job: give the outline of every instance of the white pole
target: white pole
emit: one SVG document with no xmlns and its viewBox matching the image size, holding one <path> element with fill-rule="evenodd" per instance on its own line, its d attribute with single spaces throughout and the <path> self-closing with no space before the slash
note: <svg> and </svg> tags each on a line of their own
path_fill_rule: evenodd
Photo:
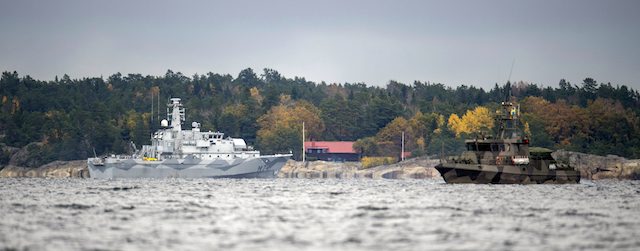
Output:
<svg viewBox="0 0 640 251">
<path fill-rule="evenodd" d="M 404 148 L 405 134 L 403 130 L 402 135 L 402 139 L 401 154 L 401 160 L 404 161 Z"/>
<path fill-rule="evenodd" d="M 160 90 L 159 92 L 158 90 L 157 99 L 157 110 L 158 108 L 157 115 L 157 121 L 160 121 Z M 158 89 L 159 90 L 159 86 Z"/>
<path fill-rule="evenodd" d="M 151 124 L 150 128 L 152 128 L 154 124 L 154 117 L 153 112 L 154 114 L 154 109 L 153 88 L 151 88 L 151 94 L 150 92 L 151 96 Z"/>
<path fill-rule="evenodd" d="M 303 164 L 305 161 L 305 154 L 306 156 L 305 149 L 305 124 L 303 120 L 302 125 L 302 144 L 303 142 L 302 147 L 302 158 Z"/>
</svg>

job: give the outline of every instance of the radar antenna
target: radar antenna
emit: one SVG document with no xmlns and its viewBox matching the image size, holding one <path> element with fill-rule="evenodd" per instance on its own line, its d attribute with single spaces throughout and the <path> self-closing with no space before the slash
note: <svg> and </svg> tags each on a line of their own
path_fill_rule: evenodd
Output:
<svg viewBox="0 0 640 251">
<path fill-rule="evenodd" d="M 515 64 L 515 57 L 512 61 L 512 66 L 511 64 L 510 72 L 508 77 L 508 81 L 506 82 L 510 82 L 510 77 L 511 79 L 513 69 Z"/>
<path fill-rule="evenodd" d="M 512 75 L 513 70 L 515 63 L 515 57 L 512 61 L 512 63 L 508 77 L 508 80 L 505 89 L 505 102 L 509 102 L 511 99 L 512 93 L 510 79 Z"/>
<path fill-rule="evenodd" d="M 512 86 L 510 80 L 515 62 L 515 58 L 512 62 L 508 80 L 505 85 L 504 96 L 505 94 L 504 100 L 501 104 L 502 110 L 498 118 L 499 128 L 498 137 L 502 139 L 516 137 L 518 132 L 518 121 L 520 109 L 518 105 L 515 103 L 515 99 L 512 95 Z"/>
</svg>

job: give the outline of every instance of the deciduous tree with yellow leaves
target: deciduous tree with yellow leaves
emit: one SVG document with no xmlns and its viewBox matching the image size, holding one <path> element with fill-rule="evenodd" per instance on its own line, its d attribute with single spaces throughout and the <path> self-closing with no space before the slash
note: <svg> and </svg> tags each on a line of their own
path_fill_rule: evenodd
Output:
<svg viewBox="0 0 640 251">
<path fill-rule="evenodd" d="M 448 120 L 448 126 L 456 135 L 457 138 L 463 133 L 475 133 L 488 130 L 494 127 L 494 119 L 488 109 L 487 107 L 479 106 L 472 110 L 468 110 L 461 118 L 455 113 L 451 114 Z"/>
</svg>

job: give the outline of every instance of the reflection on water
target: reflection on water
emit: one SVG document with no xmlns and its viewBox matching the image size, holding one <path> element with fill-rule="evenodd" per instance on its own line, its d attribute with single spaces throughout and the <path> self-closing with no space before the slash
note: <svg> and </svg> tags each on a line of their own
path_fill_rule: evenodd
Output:
<svg viewBox="0 0 640 251">
<path fill-rule="evenodd" d="M 448 185 L 439 180 L 409 180 L 267 179 L 125 180 L 45 179 L 0 179 L 0 249 L 30 249 L 65 250 L 74 249 L 135 250 L 171 249 L 176 250 L 228 249 L 297 250 L 301 249 L 324 250 L 444 250 L 567 250 L 572 249 L 637 250 L 640 246 L 640 181 L 585 181 L 577 185 Z"/>
</svg>

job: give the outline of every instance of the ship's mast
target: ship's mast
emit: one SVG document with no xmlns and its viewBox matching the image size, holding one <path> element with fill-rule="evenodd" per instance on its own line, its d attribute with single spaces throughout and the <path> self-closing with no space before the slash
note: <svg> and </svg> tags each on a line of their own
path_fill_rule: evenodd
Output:
<svg viewBox="0 0 640 251">
<path fill-rule="evenodd" d="M 170 117 L 171 122 L 170 126 L 173 133 L 175 136 L 174 148 L 175 146 L 174 152 L 179 155 L 181 154 L 182 136 L 182 132 L 181 125 L 182 121 L 185 121 L 185 109 L 183 108 L 179 98 L 171 98 L 167 108 L 172 112 L 168 114 L 169 119 Z"/>
<path fill-rule="evenodd" d="M 507 82 L 505 86 L 505 100 L 501 103 L 502 111 L 498 118 L 499 127 L 498 138 L 503 139 L 513 138 L 518 136 L 517 124 L 519 113 L 519 107 L 516 107 L 513 96 L 512 97 L 511 83 Z"/>
<path fill-rule="evenodd" d="M 181 130 L 181 125 L 182 121 L 185 121 L 185 111 L 180 102 L 181 98 L 172 98 L 171 97 L 169 106 L 171 109 L 171 113 L 167 115 L 171 118 L 171 124 L 170 124 L 173 130 L 173 131 L 177 131 L 180 132 Z"/>
</svg>

